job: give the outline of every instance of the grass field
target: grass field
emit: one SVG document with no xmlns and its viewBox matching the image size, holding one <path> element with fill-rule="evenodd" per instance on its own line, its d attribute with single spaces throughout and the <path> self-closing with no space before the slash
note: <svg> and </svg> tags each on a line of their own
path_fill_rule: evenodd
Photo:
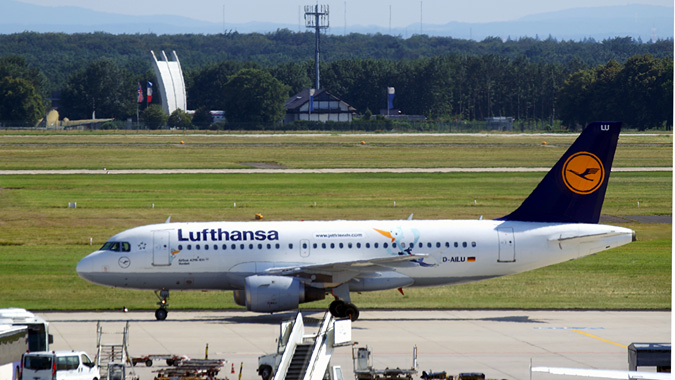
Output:
<svg viewBox="0 0 675 380">
<path fill-rule="evenodd" d="M 22 175 L 0 176 L 0 307 L 23 307 L 34 310 L 73 309 L 155 308 L 153 292 L 112 289 L 87 283 L 74 273 L 77 261 L 119 231 L 139 225 L 162 222 L 170 215 L 173 221 L 210 220 L 252 220 L 255 213 L 262 213 L 266 220 L 403 219 L 414 213 L 416 219 L 500 217 L 518 206 L 540 180 L 544 173 L 491 173 L 407 174 L 252 174 L 217 175 Z M 242 162 L 275 162 L 288 167 L 455 167 L 549 166 L 553 164 L 576 136 L 395 136 L 275 136 L 261 137 L 201 136 L 75 135 L 46 136 L 0 135 L 0 169 L 61 168 L 177 168 L 243 167 Z M 671 224 L 626 222 L 618 224 L 636 230 L 640 241 L 589 257 L 513 276 L 460 286 L 405 290 L 405 297 L 395 291 L 355 294 L 352 300 L 362 308 L 556 308 L 669 309 L 671 305 Z M 602 214 L 616 216 L 672 214 L 672 173 L 613 173 Z M 672 135 L 622 137 L 614 166 L 672 166 Z M 235 308 L 230 292 L 173 292 L 171 308 Z M 307 306 L 324 308 L 329 301 L 321 301 Z M 77 202 L 77 209 L 67 208 L 68 202 Z M 462 155 L 476 159 L 470 163 Z"/>
<path fill-rule="evenodd" d="M 250 162 L 272 163 L 289 168 L 348 168 L 397 167 L 420 168 L 449 167 L 551 167 L 578 135 L 575 134 L 549 135 L 522 135 L 500 134 L 468 135 L 402 135 L 382 134 L 360 135 L 333 135 L 327 134 L 301 135 L 283 134 L 258 136 L 217 134 L 207 135 L 138 135 L 96 134 L 18 135 L 3 135 L 0 144 L 0 169 L 54 169 L 215 168 L 246 168 Z M 615 160 L 616 167 L 672 166 L 672 134 L 635 134 L 621 137 Z"/>
</svg>

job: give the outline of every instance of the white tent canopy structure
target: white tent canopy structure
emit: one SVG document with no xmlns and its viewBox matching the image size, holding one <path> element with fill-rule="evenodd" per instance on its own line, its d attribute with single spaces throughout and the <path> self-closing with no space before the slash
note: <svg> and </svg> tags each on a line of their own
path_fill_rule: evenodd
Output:
<svg viewBox="0 0 675 380">
<path fill-rule="evenodd" d="M 185 83 L 180 63 L 175 51 L 172 51 L 172 60 L 168 59 L 164 51 L 161 52 L 161 57 L 164 60 L 158 60 L 154 52 L 155 51 L 151 51 L 156 76 L 161 97 L 163 110 L 169 114 L 173 113 L 176 109 L 187 110 L 186 92 Z"/>
</svg>

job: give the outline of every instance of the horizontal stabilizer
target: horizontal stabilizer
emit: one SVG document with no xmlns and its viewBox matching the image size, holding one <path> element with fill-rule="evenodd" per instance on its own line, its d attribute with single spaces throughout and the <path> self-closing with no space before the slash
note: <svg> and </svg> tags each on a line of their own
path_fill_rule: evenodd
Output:
<svg viewBox="0 0 675 380">
<path fill-rule="evenodd" d="M 626 235 L 626 232 L 616 231 L 611 232 L 589 234 L 576 234 L 572 233 L 568 234 L 567 233 L 561 234 L 556 237 L 549 239 L 549 241 L 558 242 L 572 242 L 572 241 L 580 243 L 586 241 L 596 241 L 602 238 L 607 238 L 617 236 Z M 633 241 L 635 241 L 635 234 L 633 231 Z"/>
</svg>

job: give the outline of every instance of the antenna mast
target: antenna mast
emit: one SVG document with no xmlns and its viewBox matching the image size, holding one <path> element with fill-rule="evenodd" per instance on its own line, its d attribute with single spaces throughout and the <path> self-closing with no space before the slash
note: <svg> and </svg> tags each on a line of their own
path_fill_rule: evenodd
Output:
<svg viewBox="0 0 675 380">
<path fill-rule="evenodd" d="M 329 6 L 316 4 L 315 6 L 309 5 L 305 6 L 305 26 L 308 28 L 314 28 L 316 36 L 315 57 L 315 89 L 320 89 L 320 83 L 319 64 L 320 56 L 320 30 L 329 28 Z"/>
</svg>

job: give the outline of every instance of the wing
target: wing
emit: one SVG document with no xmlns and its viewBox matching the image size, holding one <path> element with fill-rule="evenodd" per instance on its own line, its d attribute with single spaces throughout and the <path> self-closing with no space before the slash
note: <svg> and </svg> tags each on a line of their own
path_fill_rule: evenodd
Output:
<svg viewBox="0 0 675 380">
<path fill-rule="evenodd" d="M 426 258 L 430 258 L 428 254 L 409 254 L 411 255 L 389 256 L 359 260 L 343 261 L 338 261 L 329 263 L 282 267 L 269 268 L 265 272 L 269 274 L 314 278 L 319 282 L 324 282 L 324 287 L 333 287 L 346 282 L 354 278 L 363 277 L 371 277 L 375 275 L 379 272 L 390 271 L 396 271 L 397 268 L 404 268 L 424 266 L 429 266 L 430 264 L 421 262 Z"/>
<path fill-rule="evenodd" d="M 644 372 L 640 371 L 627 371 L 615 370 L 593 369 L 570 368 L 550 367 L 532 367 L 532 372 L 541 372 L 559 375 L 589 377 L 613 379 L 623 379 L 627 380 L 636 379 L 666 380 L 671 378 L 669 373 Z"/>
</svg>

